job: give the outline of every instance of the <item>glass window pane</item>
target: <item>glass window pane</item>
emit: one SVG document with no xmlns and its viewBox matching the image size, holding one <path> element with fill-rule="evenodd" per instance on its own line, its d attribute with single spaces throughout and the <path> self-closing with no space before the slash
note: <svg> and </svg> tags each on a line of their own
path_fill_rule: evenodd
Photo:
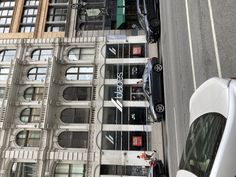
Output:
<svg viewBox="0 0 236 177">
<path fill-rule="evenodd" d="M 67 73 L 78 73 L 78 67 L 71 67 L 73 68 L 69 68 L 67 71 Z"/>
<path fill-rule="evenodd" d="M 91 100 L 91 87 L 69 87 L 65 89 L 63 95 L 64 99 L 73 101 L 86 100 Z"/>
<path fill-rule="evenodd" d="M 64 173 L 69 172 L 69 164 L 57 164 L 55 171 L 57 173 Z"/>
<path fill-rule="evenodd" d="M 34 68 L 30 69 L 29 73 L 36 73 L 37 69 L 38 68 Z"/>
<path fill-rule="evenodd" d="M 30 163 L 16 162 L 18 163 L 13 163 L 12 167 L 11 168 L 10 176 L 13 177 L 32 177 L 37 176 L 36 169 L 37 171 L 36 167 L 36 163 Z"/>
<path fill-rule="evenodd" d="M 68 177 L 68 174 L 56 174 L 53 176 L 58 177 Z"/>
<path fill-rule="evenodd" d="M 226 119 L 223 115 L 216 113 L 208 113 L 201 116 L 194 121 L 191 126 L 189 132 L 186 142 L 185 148 L 180 162 L 180 169 L 184 169 L 193 173 L 197 176 L 209 176 L 212 167 L 222 138 L 226 123 Z"/>
<path fill-rule="evenodd" d="M 67 131 L 69 132 L 62 132 L 58 137 L 58 143 L 61 147 L 66 148 L 87 148 L 88 134 L 88 132 L 78 132 L 72 131 L 74 132 Z"/>
<path fill-rule="evenodd" d="M 5 87 L 0 87 L 0 98 L 4 98 L 5 92 Z"/>
<path fill-rule="evenodd" d="M 61 120 L 65 123 L 89 123 L 90 111 L 90 109 L 88 108 L 69 108 L 71 109 L 66 109 L 62 111 L 61 116 Z"/>
<path fill-rule="evenodd" d="M 93 73 L 93 67 L 80 67 L 79 70 L 80 73 Z"/>
<path fill-rule="evenodd" d="M 94 75 L 88 74 L 80 74 L 79 76 L 79 80 L 92 80 L 93 76 Z"/>
<path fill-rule="evenodd" d="M 0 68 L 1 70 L 1 74 L 8 74 L 9 72 L 9 68 Z"/>
<path fill-rule="evenodd" d="M 78 78 L 77 74 L 67 74 L 66 77 L 67 80 L 78 80 Z"/>
<path fill-rule="evenodd" d="M 79 174 L 79 173 L 83 174 L 84 169 L 84 165 L 74 164 L 72 165 L 71 166 L 71 173 L 75 173 Z"/>
<path fill-rule="evenodd" d="M 46 73 L 47 69 L 48 68 L 38 68 L 38 73 Z"/>
<path fill-rule="evenodd" d="M 0 75 L 0 80 L 3 81 L 7 80 L 8 76 L 6 75 Z"/>
</svg>

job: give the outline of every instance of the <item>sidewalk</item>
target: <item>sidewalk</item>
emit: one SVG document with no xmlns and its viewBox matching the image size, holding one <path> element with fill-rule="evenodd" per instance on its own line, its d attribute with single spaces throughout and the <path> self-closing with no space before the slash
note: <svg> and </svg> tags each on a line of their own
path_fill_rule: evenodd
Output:
<svg viewBox="0 0 236 177">
<path fill-rule="evenodd" d="M 162 135 L 162 124 L 160 123 L 156 123 L 152 124 L 151 140 L 152 144 L 151 142 L 152 150 L 154 150 L 154 148 L 157 152 L 158 156 L 157 158 L 163 161 L 164 161 L 163 150 L 163 144 L 162 140 L 163 142 Z"/>
</svg>

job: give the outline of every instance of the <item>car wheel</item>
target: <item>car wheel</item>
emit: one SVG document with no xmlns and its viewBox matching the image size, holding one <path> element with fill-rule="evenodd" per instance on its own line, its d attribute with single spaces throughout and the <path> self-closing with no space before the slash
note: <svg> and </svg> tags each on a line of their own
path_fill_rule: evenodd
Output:
<svg viewBox="0 0 236 177">
<path fill-rule="evenodd" d="M 153 68 L 155 72 L 156 71 L 157 72 L 161 72 L 163 68 L 161 64 L 155 64 Z"/>
<path fill-rule="evenodd" d="M 165 109 L 164 105 L 162 104 L 156 104 L 155 107 L 155 111 L 158 113 L 164 113 Z"/>
<path fill-rule="evenodd" d="M 150 20 L 150 24 L 152 28 L 156 28 L 160 25 L 160 21 L 156 18 L 154 18 Z"/>
<path fill-rule="evenodd" d="M 149 36 L 147 40 L 147 42 L 152 44 L 156 42 L 154 38 L 150 36 Z"/>
</svg>

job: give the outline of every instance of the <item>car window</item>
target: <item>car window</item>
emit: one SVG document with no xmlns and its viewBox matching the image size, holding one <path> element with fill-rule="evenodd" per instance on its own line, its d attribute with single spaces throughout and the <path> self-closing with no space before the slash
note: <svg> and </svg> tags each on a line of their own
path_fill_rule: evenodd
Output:
<svg viewBox="0 0 236 177">
<path fill-rule="evenodd" d="M 151 93 L 149 86 L 149 71 L 148 64 L 146 64 L 143 75 L 143 88 L 144 92 L 146 95 L 146 96 L 150 97 L 149 96 Z"/>
<path fill-rule="evenodd" d="M 226 122 L 226 118 L 222 115 L 218 113 L 208 113 L 201 116 L 194 121 L 191 126 L 189 132 L 186 142 L 185 149 L 184 149 L 180 164 L 180 169 L 184 169 L 193 173 L 197 176 L 201 176 L 208 177 L 210 173 L 213 164 L 219 147 L 224 130 Z"/>
<path fill-rule="evenodd" d="M 143 14 L 144 11 L 144 7 L 143 0 L 139 0 L 139 8 Z"/>
</svg>

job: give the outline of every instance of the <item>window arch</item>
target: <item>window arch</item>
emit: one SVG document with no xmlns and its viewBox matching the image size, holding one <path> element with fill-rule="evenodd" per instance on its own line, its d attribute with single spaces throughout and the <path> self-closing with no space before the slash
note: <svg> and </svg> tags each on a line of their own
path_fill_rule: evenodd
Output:
<svg viewBox="0 0 236 177">
<path fill-rule="evenodd" d="M 27 75 L 28 79 L 33 80 L 41 81 L 45 79 L 47 70 L 47 68 L 43 67 L 35 67 L 33 68 L 32 68 L 29 70 Z"/>
<path fill-rule="evenodd" d="M 20 132 L 19 132 L 16 137 L 16 141 L 17 145 L 25 147 L 39 147 L 40 139 L 41 132 L 39 131 L 33 131 L 25 130 Z"/>
<path fill-rule="evenodd" d="M 70 101 L 82 101 L 91 100 L 91 94 L 92 88 L 90 87 L 69 87 L 65 89 L 63 93 L 63 98 Z"/>
<path fill-rule="evenodd" d="M 66 108 L 68 109 L 64 109 L 61 113 L 61 118 L 62 122 L 67 123 L 89 123 L 90 111 L 90 109 L 88 108 Z"/>
<path fill-rule="evenodd" d="M 75 48 L 71 49 L 68 53 L 68 59 L 73 61 L 76 60 L 86 60 L 93 59 L 95 54 L 95 49 L 93 48 Z"/>
<path fill-rule="evenodd" d="M 48 60 L 48 58 L 52 58 L 52 49 L 36 49 L 38 50 L 34 50 L 31 56 L 32 60 L 37 61 L 41 61 Z"/>
<path fill-rule="evenodd" d="M 10 177 L 33 177 L 37 176 L 37 174 L 36 163 L 28 162 L 14 162 L 11 167 Z"/>
<path fill-rule="evenodd" d="M 84 132 L 70 131 L 64 131 L 66 132 L 62 132 L 58 137 L 58 143 L 61 147 L 66 148 L 87 148 L 88 140 L 88 132 Z"/>
<path fill-rule="evenodd" d="M 41 101 L 43 99 L 43 95 L 44 89 L 43 87 L 30 87 L 25 90 L 24 95 L 25 100 L 30 101 Z"/>
<path fill-rule="evenodd" d="M 86 173 L 85 174 L 86 170 L 86 165 L 84 164 L 70 164 L 58 163 L 56 166 L 54 173 L 54 177 L 63 177 L 61 176 L 66 177 L 84 177 Z"/>
<path fill-rule="evenodd" d="M 65 75 L 67 80 L 92 80 L 93 76 L 93 67 L 89 66 L 83 66 L 79 67 L 71 67 L 68 69 L 67 70 Z"/>
<path fill-rule="evenodd" d="M 2 50 L 0 53 L 0 61 L 7 61 L 8 62 L 14 59 L 16 54 L 16 50 L 12 49 L 8 49 L 10 50 Z"/>
<path fill-rule="evenodd" d="M 40 109 L 38 108 L 27 108 L 23 110 L 22 111 L 20 115 L 20 120 L 25 123 L 38 123 L 40 120 Z"/>
</svg>

